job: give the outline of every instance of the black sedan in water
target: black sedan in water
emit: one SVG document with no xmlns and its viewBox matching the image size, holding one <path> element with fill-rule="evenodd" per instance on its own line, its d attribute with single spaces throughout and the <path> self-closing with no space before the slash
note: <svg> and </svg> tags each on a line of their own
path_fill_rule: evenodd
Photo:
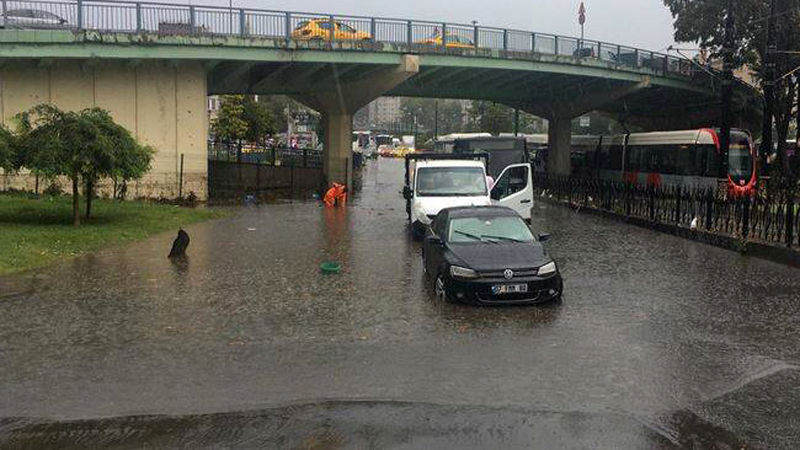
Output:
<svg viewBox="0 0 800 450">
<path fill-rule="evenodd" d="M 445 301 L 492 305 L 531 304 L 560 300 L 563 289 L 563 281 L 556 264 L 541 243 L 549 239 L 550 235 L 544 234 L 534 237 L 528 225 L 515 211 L 504 207 L 487 206 L 483 207 L 464 207 L 444 209 L 436 216 L 431 225 L 431 233 L 423 243 L 423 258 L 425 271 L 432 283 L 437 297 Z"/>
</svg>

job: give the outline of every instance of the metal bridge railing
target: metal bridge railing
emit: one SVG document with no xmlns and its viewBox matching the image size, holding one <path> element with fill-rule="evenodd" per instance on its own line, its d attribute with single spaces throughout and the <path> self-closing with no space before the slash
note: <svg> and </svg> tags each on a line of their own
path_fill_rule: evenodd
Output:
<svg viewBox="0 0 800 450">
<path fill-rule="evenodd" d="M 218 35 L 274 38 L 291 40 L 293 31 L 306 21 L 321 20 L 346 25 L 369 36 L 365 40 L 376 43 L 401 44 L 413 46 L 412 51 L 422 53 L 434 46 L 420 43 L 425 39 L 440 35 L 455 36 L 466 48 L 500 50 L 509 52 L 566 56 L 581 59 L 595 59 L 626 68 L 651 70 L 657 74 L 688 78 L 708 79 L 709 72 L 687 59 L 621 45 L 557 35 L 474 25 L 375 17 L 337 15 L 213 6 L 169 4 L 165 3 L 86 0 L 60 1 L 26 0 L 0 0 L 3 14 L 0 25 L 9 28 L 39 28 L 46 27 L 130 33 L 154 33 L 178 35 Z M 50 13 L 62 19 L 62 24 L 43 18 L 18 18 L 15 12 L 22 10 Z M 326 40 L 338 39 L 336 35 L 329 33 Z"/>
</svg>

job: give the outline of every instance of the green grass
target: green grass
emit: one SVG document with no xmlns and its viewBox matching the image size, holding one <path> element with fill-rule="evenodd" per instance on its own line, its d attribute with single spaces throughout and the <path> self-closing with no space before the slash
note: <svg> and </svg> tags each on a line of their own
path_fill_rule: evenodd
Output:
<svg viewBox="0 0 800 450">
<path fill-rule="evenodd" d="M 0 275 L 22 271 L 45 266 L 57 260 L 92 252 L 102 248 L 142 239 L 157 233 L 178 229 L 191 223 L 227 216 L 227 212 L 202 208 L 193 209 L 141 201 L 120 202 L 99 199 L 92 202 L 92 217 L 87 222 L 82 216 L 82 224 L 78 228 L 72 225 L 71 197 L 66 196 L 33 198 L 30 194 L 14 193 L 2 193 L 0 197 Z"/>
</svg>

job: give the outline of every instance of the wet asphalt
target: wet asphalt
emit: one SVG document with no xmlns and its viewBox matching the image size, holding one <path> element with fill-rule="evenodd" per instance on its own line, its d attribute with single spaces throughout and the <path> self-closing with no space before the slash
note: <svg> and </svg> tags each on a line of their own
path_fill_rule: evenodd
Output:
<svg viewBox="0 0 800 450">
<path fill-rule="evenodd" d="M 420 245 L 410 240 L 400 188 L 403 174 L 400 160 L 371 161 L 362 175 L 362 192 L 344 209 L 324 209 L 312 200 L 243 207 L 230 218 L 186 227 L 192 239 L 186 260 L 166 259 L 174 233 L 60 263 L 45 270 L 0 279 L 0 448 L 83 447 L 154 448 L 485 448 L 489 447 L 638 448 L 795 448 L 800 446 L 800 270 L 538 202 L 532 228 L 554 234 L 548 250 L 559 261 L 565 280 L 564 303 L 530 307 L 486 308 L 438 303 L 422 273 Z M 321 261 L 341 261 L 344 270 L 338 275 L 320 274 Z"/>
</svg>

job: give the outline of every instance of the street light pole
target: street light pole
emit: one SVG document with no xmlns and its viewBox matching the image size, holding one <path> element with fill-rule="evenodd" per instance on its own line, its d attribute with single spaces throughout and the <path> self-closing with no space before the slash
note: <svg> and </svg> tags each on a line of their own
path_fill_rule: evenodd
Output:
<svg viewBox="0 0 800 450">
<path fill-rule="evenodd" d="M 723 54 L 724 61 L 723 62 L 722 101 L 720 142 L 722 159 L 722 167 L 727 168 L 728 158 L 730 146 L 731 124 L 731 99 L 733 86 L 734 24 L 734 17 L 733 0 L 727 0 L 727 12 L 725 20 L 725 30 Z"/>
<path fill-rule="evenodd" d="M 439 127 L 438 126 L 439 118 L 438 103 L 438 99 L 436 99 L 434 105 L 434 111 L 435 115 L 434 120 L 434 139 L 435 141 L 438 137 L 438 131 Z"/>
<path fill-rule="evenodd" d="M 766 51 L 764 57 L 765 61 L 764 66 L 764 105 L 762 131 L 762 146 L 761 153 L 767 157 L 771 154 L 773 149 L 772 136 L 774 90 L 775 73 L 774 54 L 776 47 L 774 42 L 775 34 L 775 0 L 770 0 L 770 11 L 767 22 Z M 778 154 L 778 163 L 783 163 L 783 158 Z"/>
</svg>

